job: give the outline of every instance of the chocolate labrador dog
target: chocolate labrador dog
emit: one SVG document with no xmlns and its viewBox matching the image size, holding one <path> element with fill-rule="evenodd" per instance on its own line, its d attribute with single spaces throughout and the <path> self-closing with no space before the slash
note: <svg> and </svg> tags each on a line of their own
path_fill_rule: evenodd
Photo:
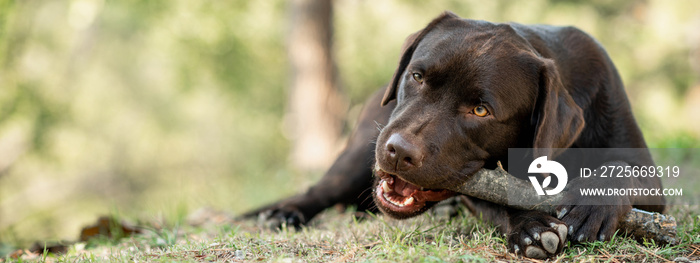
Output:
<svg viewBox="0 0 700 263">
<path fill-rule="evenodd" d="M 554 148 L 646 148 L 646 144 L 633 116 L 619 75 L 604 49 L 590 36 L 575 28 L 538 25 L 500 24 L 463 19 L 447 11 L 435 19 L 427 27 L 408 37 L 402 48 L 399 64 L 389 85 L 370 98 L 345 149 L 319 183 L 305 193 L 254 211 L 247 215 L 258 215 L 273 226 L 285 225 L 298 226 L 305 224 L 322 210 L 337 204 L 356 205 L 360 211 L 377 209 L 392 217 L 405 218 L 419 215 L 438 202 L 459 194 L 444 189 L 483 168 L 495 168 L 498 160 L 507 160 L 508 148 L 536 148 L 546 155 Z M 664 205 L 641 206 L 642 201 L 620 196 L 615 206 L 560 205 L 557 218 L 540 212 L 519 210 L 464 196 L 463 200 L 472 213 L 496 225 L 501 232 L 507 235 L 511 251 L 535 258 L 544 258 L 559 253 L 567 241 L 580 242 L 611 239 L 621 218 L 635 205 L 651 211 L 663 211 Z M 626 178 L 625 185 L 660 187 L 660 181 Z M 650 157 L 628 158 L 621 156 L 619 161 L 631 164 L 654 165 Z"/>
</svg>

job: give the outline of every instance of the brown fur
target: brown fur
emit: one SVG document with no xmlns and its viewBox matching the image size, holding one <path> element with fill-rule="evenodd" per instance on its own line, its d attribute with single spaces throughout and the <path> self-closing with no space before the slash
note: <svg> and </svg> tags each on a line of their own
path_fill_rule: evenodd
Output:
<svg viewBox="0 0 700 263">
<path fill-rule="evenodd" d="M 430 189 L 446 189 L 448 185 L 483 168 L 495 168 L 497 160 L 507 160 L 507 148 L 535 148 L 538 155 L 559 155 L 550 148 L 647 148 L 633 115 L 619 75 L 603 48 L 592 38 L 576 28 L 539 25 L 501 24 L 462 19 L 447 11 L 434 20 L 424 29 L 408 37 L 402 49 L 399 64 L 389 85 L 369 99 L 357 127 L 343 152 L 319 183 L 305 193 L 255 211 L 251 215 L 260 213 L 275 226 L 285 223 L 297 226 L 305 224 L 320 211 L 338 203 L 357 205 L 359 209 L 372 210 L 372 170 L 374 161 L 383 170 L 413 184 Z M 502 232 L 508 234 L 510 248 L 531 257 L 549 256 L 560 252 L 568 234 L 557 230 L 566 226 L 570 241 L 608 240 L 615 231 L 619 218 L 642 200 L 621 199 L 616 206 L 561 206 L 566 212 L 559 218 L 537 212 L 511 209 L 473 198 L 462 197 L 472 212 L 497 225 Z M 619 162 L 635 165 L 654 165 L 649 155 L 641 156 L 619 156 Z M 418 215 L 432 205 L 410 213 L 396 212 L 376 202 L 380 210 L 391 216 L 402 218 Z M 660 187 L 660 181 L 629 178 L 620 184 Z M 485 106 L 490 114 L 482 118 L 470 112 L 479 104 Z M 664 206 L 640 206 L 648 210 L 662 211 Z M 414 72 L 422 75 L 422 83 L 413 79 Z M 543 246 L 545 241 L 554 241 L 555 248 Z M 539 240 L 543 235 L 555 239 Z"/>
</svg>

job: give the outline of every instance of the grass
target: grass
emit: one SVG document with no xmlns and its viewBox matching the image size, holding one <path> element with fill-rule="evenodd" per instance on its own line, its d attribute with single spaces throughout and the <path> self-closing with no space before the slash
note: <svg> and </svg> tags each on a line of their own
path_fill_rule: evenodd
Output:
<svg viewBox="0 0 700 263">
<path fill-rule="evenodd" d="M 505 240 L 494 228 L 469 215 L 461 215 L 451 218 L 434 214 L 428 214 L 412 219 L 400 221 L 381 216 L 359 221 L 353 217 L 351 212 L 341 213 L 330 209 L 317 217 L 311 226 L 298 231 L 286 229 L 272 231 L 259 227 L 255 221 L 232 221 L 221 214 L 213 220 L 195 226 L 184 224 L 180 226 L 158 227 L 147 227 L 145 233 L 117 240 L 101 239 L 88 243 L 77 243 L 70 246 L 68 252 L 62 255 L 25 253 L 16 259 L 6 257 L 0 261 L 91 262 L 111 261 L 118 262 L 224 261 L 323 262 L 356 262 L 360 261 L 381 262 L 470 262 L 521 261 L 527 259 L 508 253 Z M 548 259 L 555 262 L 581 261 L 630 262 L 665 262 L 684 257 L 690 260 L 700 260 L 700 215 L 686 206 L 673 209 L 671 213 L 679 219 L 679 236 L 682 241 L 678 246 L 658 246 L 649 242 L 642 243 L 616 235 L 611 242 L 595 242 L 582 245 L 569 246 L 557 257 Z M 149 224 L 155 226 L 164 225 L 160 223 Z"/>
</svg>

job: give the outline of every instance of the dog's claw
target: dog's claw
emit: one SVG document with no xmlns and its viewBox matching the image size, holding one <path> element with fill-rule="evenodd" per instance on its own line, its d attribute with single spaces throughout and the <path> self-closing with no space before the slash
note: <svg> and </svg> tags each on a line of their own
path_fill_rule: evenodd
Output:
<svg viewBox="0 0 700 263">
<path fill-rule="evenodd" d="M 562 219 L 566 214 L 568 212 L 566 208 L 561 209 L 558 213 L 557 216 L 558 219 Z"/>
</svg>

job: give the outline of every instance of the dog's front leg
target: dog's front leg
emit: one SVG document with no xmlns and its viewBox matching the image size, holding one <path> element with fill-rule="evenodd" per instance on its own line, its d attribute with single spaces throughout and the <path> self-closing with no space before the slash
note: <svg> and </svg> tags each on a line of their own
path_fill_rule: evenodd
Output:
<svg viewBox="0 0 700 263">
<path fill-rule="evenodd" d="M 565 245 L 567 234 L 567 226 L 561 221 L 554 217 L 544 213 L 536 211 L 528 211 L 509 208 L 486 201 L 472 197 L 462 196 L 464 202 L 470 211 L 476 216 L 498 227 L 498 230 L 507 236 L 509 250 L 514 253 L 523 255 L 527 257 L 542 259 L 555 255 L 561 252 Z"/>
</svg>

